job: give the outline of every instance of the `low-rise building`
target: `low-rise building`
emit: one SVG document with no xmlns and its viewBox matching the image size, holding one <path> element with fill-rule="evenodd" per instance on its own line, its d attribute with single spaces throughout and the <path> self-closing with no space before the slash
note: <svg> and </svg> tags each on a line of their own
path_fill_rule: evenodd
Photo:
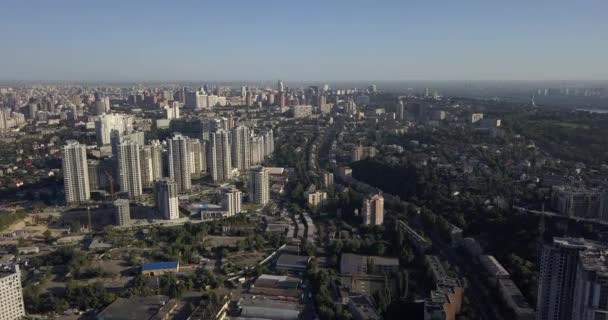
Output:
<svg viewBox="0 0 608 320">
<path fill-rule="evenodd" d="M 435 319 L 434 317 L 440 316 L 442 319 L 451 320 L 455 320 L 457 315 L 460 313 L 462 306 L 463 293 L 464 289 L 459 280 L 448 273 L 446 269 L 438 256 L 428 255 L 425 258 L 425 263 L 428 269 L 430 276 L 434 283 L 435 287 L 430 293 L 430 297 L 425 300 L 425 319 Z"/>
<path fill-rule="evenodd" d="M 158 295 L 145 297 L 133 296 L 127 299 L 123 298 L 119 298 L 116 300 L 97 315 L 97 320 L 159 320 L 167 319 L 170 313 L 176 307 L 176 301 L 166 296 Z"/>
<path fill-rule="evenodd" d="M 280 271 L 297 272 L 304 272 L 306 269 L 310 260 L 310 256 L 300 256 L 289 254 L 281 254 L 276 263 L 276 269 Z"/>
<path fill-rule="evenodd" d="M 397 227 L 401 229 L 406 237 L 410 243 L 415 249 L 418 254 L 423 254 L 430 249 L 432 245 L 430 241 L 429 241 L 423 237 L 410 227 L 403 221 L 397 221 Z"/>
<path fill-rule="evenodd" d="M 374 306 L 371 297 L 367 295 L 360 295 L 356 296 L 350 296 L 348 306 L 354 320 L 380 320 L 383 318 L 381 316 Z"/>
<path fill-rule="evenodd" d="M 508 279 L 510 275 L 504 267 L 498 262 L 494 256 L 490 255 L 479 255 L 479 260 L 484 269 L 493 280 L 496 281 L 500 279 Z"/>
<path fill-rule="evenodd" d="M 502 299 L 509 309 L 513 312 L 516 320 L 531 320 L 535 319 L 534 309 L 530 307 L 523 295 L 519 289 L 511 279 L 507 278 L 508 279 L 499 279 L 498 281 L 499 291 Z"/>
<path fill-rule="evenodd" d="M 149 276 L 157 276 L 162 275 L 166 273 L 175 273 L 179 272 L 179 261 L 170 261 L 168 262 L 157 262 L 147 263 L 142 265 L 142 274 Z"/>
<path fill-rule="evenodd" d="M 397 258 L 374 256 L 359 255 L 350 253 L 345 253 L 341 255 L 340 268 L 340 272 L 343 274 L 374 274 L 381 275 L 385 273 L 390 273 L 399 271 L 399 262 Z"/>
</svg>

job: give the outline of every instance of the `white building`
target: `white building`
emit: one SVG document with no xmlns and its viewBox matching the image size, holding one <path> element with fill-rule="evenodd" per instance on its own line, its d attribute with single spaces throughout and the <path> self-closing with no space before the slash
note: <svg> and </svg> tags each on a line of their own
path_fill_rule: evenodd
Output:
<svg viewBox="0 0 608 320">
<path fill-rule="evenodd" d="M 205 146 L 205 142 L 201 142 L 199 139 L 189 139 L 189 144 L 188 148 L 190 153 L 191 163 L 191 171 L 192 175 L 197 177 L 201 175 L 206 169 L 206 163 Z"/>
<path fill-rule="evenodd" d="M 140 149 L 137 143 L 130 141 L 126 141 L 118 146 L 118 156 L 119 182 L 122 191 L 127 192 L 131 199 L 139 198 L 142 194 L 142 175 L 140 165 Z"/>
<path fill-rule="evenodd" d="M 230 148 L 228 132 L 222 129 L 220 129 L 210 133 L 209 145 L 207 155 L 208 159 L 207 164 L 211 172 L 211 175 L 214 182 L 221 182 L 229 180 L 231 177 L 232 170 L 231 155 L 231 148 Z"/>
<path fill-rule="evenodd" d="M 239 169 L 242 173 L 248 170 L 251 165 L 250 133 L 250 129 L 246 126 L 240 125 L 232 129 L 232 166 Z"/>
<path fill-rule="evenodd" d="M 76 204 L 88 202 L 90 198 L 90 190 L 88 168 L 86 152 L 86 146 L 74 140 L 68 140 L 63 148 L 62 164 L 64 179 L 64 187 L 67 204 Z"/>
<path fill-rule="evenodd" d="M 189 138 L 185 137 L 178 133 L 172 138 L 167 141 L 169 148 L 169 176 L 177 185 L 177 189 L 179 193 L 188 192 L 191 188 L 191 162 L 190 153 L 188 149 Z"/>
<path fill-rule="evenodd" d="M 121 226 L 129 225 L 131 220 L 130 219 L 130 204 L 129 200 L 125 199 L 119 199 L 115 201 L 114 200 L 115 216 L 116 225 Z"/>
<path fill-rule="evenodd" d="M 0 269 L 0 320 L 20 320 L 25 314 L 24 304 L 21 283 L 19 266 L 15 265 L 14 267 L 6 269 Z"/>
<path fill-rule="evenodd" d="M 262 205 L 266 205 L 269 200 L 269 174 L 267 169 L 261 166 L 255 166 L 250 168 L 249 175 L 249 194 L 250 202 Z"/>
<path fill-rule="evenodd" d="M 118 131 L 119 135 L 129 133 L 133 131 L 133 116 L 124 114 L 102 114 L 96 118 L 95 123 L 95 129 L 97 142 L 99 146 L 105 145 L 109 145 L 111 142 L 111 134 L 112 130 Z"/>
<path fill-rule="evenodd" d="M 384 197 L 380 194 L 375 194 L 367 197 L 363 200 L 362 210 L 363 222 L 364 225 L 383 225 L 384 207 Z"/>
<path fill-rule="evenodd" d="M 231 188 L 222 190 L 222 207 L 226 212 L 226 216 L 230 217 L 241 212 L 242 196 L 242 192 L 235 188 Z"/>
</svg>

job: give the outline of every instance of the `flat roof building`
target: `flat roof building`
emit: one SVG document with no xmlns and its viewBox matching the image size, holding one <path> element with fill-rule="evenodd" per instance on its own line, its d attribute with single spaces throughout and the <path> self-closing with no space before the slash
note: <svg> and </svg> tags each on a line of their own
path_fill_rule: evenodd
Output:
<svg viewBox="0 0 608 320">
<path fill-rule="evenodd" d="M 179 261 L 170 261 L 168 262 L 156 262 L 146 263 L 142 265 L 142 274 L 150 276 L 158 276 L 167 273 L 175 273 L 179 272 Z"/>
<path fill-rule="evenodd" d="M 276 263 L 276 269 L 282 271 L 301 272 L 305 271 L 307 267 L 310 260 L 310 256 L 300 256 L 288 254 L 281 254 Z"/>
<path fill-rule="evenodd" d="M 158 295 L 156 296 L 141 297 L 135 296 L 127 299 L 123 298 L 119 298 L 116 300 L 97 315 L 97 320 L 150 320 L 165 319 L 176 306 L 176 302 L 167 296 Z"/>
</svg>

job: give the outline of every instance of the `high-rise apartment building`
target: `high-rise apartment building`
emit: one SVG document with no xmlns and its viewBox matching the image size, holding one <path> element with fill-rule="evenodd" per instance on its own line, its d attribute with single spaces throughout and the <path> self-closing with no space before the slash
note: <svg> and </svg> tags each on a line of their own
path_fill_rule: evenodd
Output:
<svg viewBox="0 0 608 320">
<path fill-rule="evenodd" d="M 179 218 L 179 209 L 178 188 L 176 183 L 169 178 L 156 181 L 155 186 L 156 209 L 165 219 L 170 220 Z"/>
<path fill-rule="evenodd" d="M 263 150 L 264 158 L 269 157 L 271 157 L 274 151 L 274 134 L 272 129 L 269 129 L 262 133 L 264 143 L 263 146 Z"/>
<path fill-rule="evenodd" d="M 25 315 L 24 302 L 23 298 L 20 274 L 19 265 L 15 265 L 5 269 L 0 269 L 0 320 L 20 320 Z"/>
<path fill-rule="evenodd" d="M 226 212 L 226 216 L 230 217 L 241 212 L 242 195 L 241 191 L 235 188 L 229 188 L 222 190 L 222 207 Z"/>
<path fill-rule="evenodd" d="M 396 107 L 396 112 L 395 117 L 396 115 L 397 120 L 405 120 L 405 115 L 406 115 L 405 111 L 405 107 L 403 102 L 400 98 Z"/>
<path fill-rule="evenodd" d="M 87 160 L 88 169 L 89 181 L 89 190 L 96 190 L 100 189 L 99 176 L 100 171 L 101 167 L 100 162 L 97 160 Z"/>
<path fill-rule="evenodd" d="M 133 132 L 133 116 L 124 114 L 102 114 L 95 119 L 95 128 L 97 143 L 100 146 L 105 145 L 109 145 L 111 142 L 111 131 L 116 130 L 119 135 Z"/>
<path fill-rule="evenodd" d="M 323 184 L 322 184 L 325 189 L 334 185 L 334 176 L 332 172 L 323 172 L 322 175 L 322 180 Z"/>
<path fill-rule="evenodd" d="M 597 286 L 606 275 L 596 267 L 601 266 L 605 271 L 607 266 L 602 257 L 606 255 L 607 245 L 583 239 L 567 238 L 554 238 L 553 243 L 544 246 L 541 258 L 537 303 L 536 320 L 601 319 L 595 317 L 596 311 L 603 310 L 605 315 L 608 302 L 608 287 L 604 285 Z"/>
<path fill-rule="evenodd" d="M 119 199 L 115 201 L 114 200 L 115 217 L 116 225 L 121 226 L 129 225 L 131 220 L 130 219 L 130 204 L 129 200 L 125 199 Z"/>
<path fill-rule="evenodd" d="M 261 164 L 264 159 L 264 141 L 263 137 L 259 136 L 254 136 L 250 138 L 250 164 L 253 165 L 257 165 Z"/>
<path fill-rule="evenodd" d="M 139 198 L 142 194 L 142 176 L 140 164 L 140 149 L 137 143 L 130 141 L 126 141 L 118 146 L 118 153 L 117 155 L 118 159 L 119 183 L 122 191 L 128 193 L 130 199 Z"/>
<path fill-rule="evenodd" d="M 202 172 L 206 170 L 205 142 L 202 142 L 198 139 L 190 139 L 188 148 L 190 153 L 191 163 L 191 172 L 193 176 L 198 177 L 200 176 Z"/>
<path fill-rule="evenodd" d="M 62 164 L 64 179 L 64 186 L 66 201 L 69 205 L 76 204 L 81 204 L 90 200 L 90 191 L 89 176 L 86 152 L 86 146 L 74 140 L 68 140 L 62 151 Z"/>
<path fill-rule="evenodd" d="M 157 140 L 150 141 L 150 145 L 152 164 L 152 176 L 154 181 L 159 180 L 163 178 L 163 148 L 161 143 Z"/>
<path fill-rule="evenodd" d="M 232 166 L 239 169 L 242 173 L 248 170 L 251 165 L 250 133 L 250 129 L 246 126 L 240 125 L 232 129 Z"/>
<path fill-rule="evenodd" d="M 363 200 L 362 210 L 363 224 L 366 225 L 383 225 L 384 209 L 384 197 L 380 194 L 375 194 L 367 197 Z"/>
<path fill-rule="evenodd" d="M 180 193 L 188 192 L 191 188 L 191 162 L 190 153 L 188 149 L 189 139 L 186 137 L 178 133 L 172 138 L 167 141 L 169 148 L 169 176 L 177 185 L 177 191 Z"/>
<path fill-rule="evenodd" d="M 222 129 L 220 129 L 213 132 L 211 132 L 208 146 L 207 158 L 208 156 L 207 164 L 211 173 L 212 178 L 214 182 L 221 182 L 229 180 L 231 177 L 232 170 L 231 155 L 231 151 L 228 132 Z"/>
<path fill-rule="evenodd" d="M 152 167 L 152 153 L 151 146 L 145 146 L 140 149 L 140 166 L 141 176 L 142 188 L 147 188 L 151 187 L 154 180 L 153 176 Z"/>
<path fill-rule="evenodd" d="M 269 200 L 269 174 L 268 169 L 261 166 L 255 166 L 250 168 L 249 175 L 249 194 L 250 202 L 262 205 L 266 205 Z"/>
</svg>

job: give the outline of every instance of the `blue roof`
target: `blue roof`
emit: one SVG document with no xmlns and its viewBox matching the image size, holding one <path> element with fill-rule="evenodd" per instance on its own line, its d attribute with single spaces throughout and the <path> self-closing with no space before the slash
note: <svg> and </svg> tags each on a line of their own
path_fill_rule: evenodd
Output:
<svg viewBox="0 0 608 320">
<path fill-rule="evenodd" d="M 167 269 L 177 269 L 178 267 L 178 261 L 171 261 L 167 262 L 157 262 L 147 263 L 142 265 L 142 271 L 154 270 Z"/>
</svg>

